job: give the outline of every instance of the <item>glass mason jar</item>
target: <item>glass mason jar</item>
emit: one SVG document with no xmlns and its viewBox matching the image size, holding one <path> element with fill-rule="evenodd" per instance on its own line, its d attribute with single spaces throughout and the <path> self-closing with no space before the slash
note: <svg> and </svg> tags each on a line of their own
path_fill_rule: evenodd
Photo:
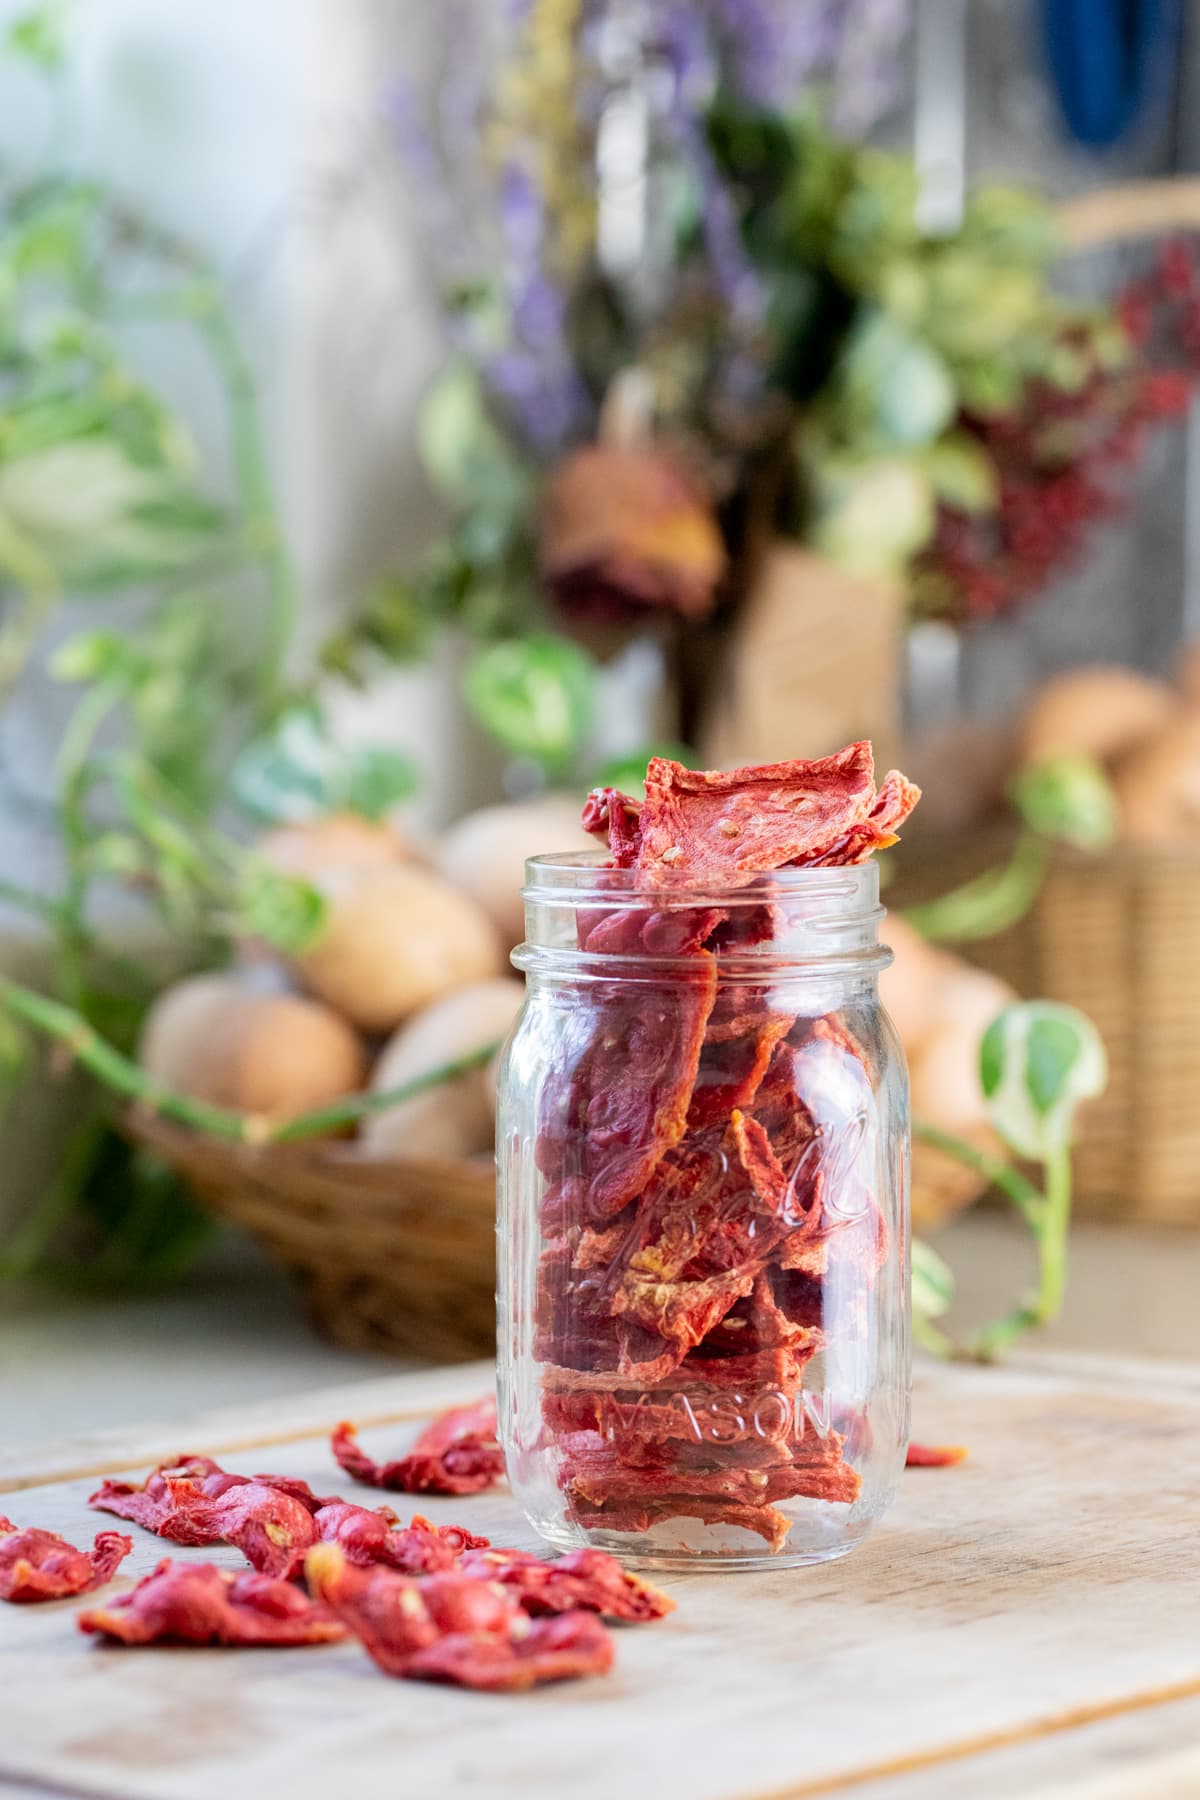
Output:
<svg viewBox="0 0 1200 1800">
<path fill-rule="evenodd" d="M 887 1507 L 903 1466 L 909 1424 L 908 1099 L 904 1057 L 876 987 L 891 954 L 880 944 L 877 866 L 792 870 L 702 891 L 680 878 L 639 890 L 637 875 L 584 852 L 527 864 L 526 941 L 513 956 L 527 976 L 527 1001 L 501 1066 L 498 1122 L 500 1425 L 512 1488 L 535 1528 L 555 1547 L 597 1546 L 648 1567 L 768 1567 L 825 1560 L 850 1551 Z"/>
</svg>

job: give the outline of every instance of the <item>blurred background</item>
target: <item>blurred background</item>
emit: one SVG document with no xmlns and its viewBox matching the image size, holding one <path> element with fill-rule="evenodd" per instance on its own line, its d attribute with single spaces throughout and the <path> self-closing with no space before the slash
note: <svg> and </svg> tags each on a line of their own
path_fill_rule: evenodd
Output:
<svg viewBox="0 0 1200 1800">
<path fill-rule="evenodd" d="M 0 1 L 0 1417 L 17 1440 L 488 1350 L 492 1318 L 492 1063 L 521 999 L 508 967 L 525 855 L 583 845 L 579 802 L 600 781 L 635 791 L 654 751 L 707 768 L 825 753 L 863 735 L 927 791 L 886 879 L 896 961 L 884 984 L 913 1069 L 919 1326 L 934 1350 L 1016 1305 L 1065 1345 L 1138 1349 L 1193 1355 L 1200 1191 L 1193 986 L 1200 966 L 1200 653 L 1200 5 L 1191 0 L 266 0 L 238 8 L 196 0 Z M 985 1090 L 984 1032 L 1020 996 L 1077 1032 L 1054 1087 L 1056 1138 L 1014 1131 Z M 1075 1219 L 1067 1309 L 1058 1314 L 1050 1210 L 1068 1148 Z"/>
</svg>

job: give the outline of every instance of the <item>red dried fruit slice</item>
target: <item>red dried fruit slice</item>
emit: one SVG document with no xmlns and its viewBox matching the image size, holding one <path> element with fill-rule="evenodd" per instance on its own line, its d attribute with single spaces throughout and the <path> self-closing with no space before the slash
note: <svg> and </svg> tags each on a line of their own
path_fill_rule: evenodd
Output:
<svg viewBox="0 0 1200 1800">
<path fill-rule="evenodd" d="M 324 1605 L 314 1602 L 292 1583 L 250 1571 L 230 1572 L 211 1565 L 163 1561 L 130 1591 L 99 1607 L 83 1611 L 77 1621 L 80 1630 L 129 1645 L 170 1644 L 283 1647 L 338 1642 L 349 1633 Z"/>
<path fill-rule="evenodd" d="M 552 1562 L 521 1550 L 492 1548 L 469 1552 L 461 1559 L 461 1573 L 498 1583 L 516 1597 L 523 1609 L 533 1616 L 583 1610 L 626 1622 L 641 1622 L 661 1618 L 676 1608 L 673 1599 L 623 1567 L 616 1558 L 605 1552 L 587 1548 L 570 1552 Z"/>
<path fill-rule="evenodd" d="M 132 1550 L 131 1538 L 109 1530 L 96 1535 L 91 1551 L 81 1550 L 56 1533 L 36 1528 L 22 1528 L 0 1515 L 0 1600 L 21 1604 L 47 1601 L 89 1592 L 110 1581 L 122 1561 Z"/>
<path fill-rule="evenodd" d="M 672 910 L 650 910 L 628 908 L 598 916 L 587 915 L 586 932 L 581 932 L 581 948 L 589 953 L 613 956 L 651 956 L 659 958 L 673 958 L 694 955 L 703 949 L 728 915 L 721 909 L 680 908 Z"/>
<path fill-rule="evenodd" d="M 618 1444 L 595 1433 L 566 1434 L 558 1443 L 566 1494 L 577 1511 L 587 1511 L 613 1503 L 655 1503 L 668 1497 L 728 1501 L 741 1505 L 772 1505 L 787 1499 L 802 1497 L 847 1502 L 857 1499 L 861 1483 L 857 1472 L 842 1460 L 843 1437 L 832 1431 L 822 1438 L 811 1432 L 795 1444 L 657 1444 L 644 1440 Z"/>
<path fill-rule="evenodd" d="M 315 1514 L 323 1509 L 343 1503 L 339 1495 L 318 1496 L 309 1484 L 300 1478 L 270 1474 L 257 1474 L 250 1477 L 230 1477 L 231 1482 L 240 1483 L 247 1480 L 276 1489 L 302 1504 L 310 1513 Z"/>
<path fill-rule="evenodd" d="M 337 1544 L 350 1562 L 359 1567 L 384 1566 L 411 1576 L 425 1575 L 454 1567 L 463 1552 L 489 1549 L 489 1540 L 457 1526 L 439 1527 L 417 1514 L 408 1526 L 401 1525 L 390 1508 L 369 1509 L 345 1502 L 336 1502 L 321 1509 L 314 1517 L 317 1541 Z M 286 1572 L 292 1578 L 302 1572 L 308 1545 L 296 1553 Z"/>
<path fill-rule="evenodd" d="M 695 973 L 679 973 L 666 989 L 654 983 L 599 983 L 579 1006 L 578 1031 L 564 1031 L 558 1065 L 547 1078 L 540 1106 L 536 1154 L 538 1166 L 552 1187 L 542 1207 L 547 1236 L 570 1224 L 594 1223 L 611 1218 L 644 1188 L 661 1159 L 683 1136 L 717 976 L 714 959 L 703 951 L 694 957 Z"/>
<path fill-rule="evenodd" d="M 253 1481 L 235 1486 L 213 1503 L 214 1540 L 237 1546 L 255 1570 L 273 1576 L 287 1576 L 304 1550 L 319 1539 L 315 1517 L 301 1501 L 282 1491 Z"/>
<path fill-rule="evenodd" d="M 687 1114 L 687 1127 L 689 1134 L 726 1122 L 734 1111 L 750 1109 L 770 1066 L 776 1046 L 794 1025 L 793 1014 L 771 1013 L 761 999 L 727 988 L 719 988 L 709 1020 Z"/>
<path fill-rule="evenodd" d="M 209 1546 L 223 1541 L 240 1549 L 255 1569 L 270 1574 L 285 1574 L 297 1555 L 318 1539 L 310 1503 L 316 1498 L 304 1484 L 288 1483 L 306 1489 L 306 1496 L 223 1470 L 209 1458 L 189 1458 L 157 1467 L 141 1485 L 106 1480 L 90 1498 L 89 1505 L 133 1521 L 167 1541 L 190 1546 Z"/>
<path fill-rule="evenodd" d="M 618 868 L 630 868 L 636 860 L 639 840 L 638 821 L 642 803 L 611 787 L 593 789 L 584 805 L 581 820 L 584 831 L 600 839 L 609 847 L 613 864 Z"/>
<path fill-rule="evenodd" d="M 829 757 L 808 762 L 787 762 L 721 772 L 694 772 L 664 758 L 651 758 L 645 781 L 645 800 L 638 817 L 636 868 L 651 883 L 685 871 L 690 878 L 742 877 L 804 863 L 825 854 L 870 812 L 875 799 L 871 745 L 861 741 Z M 609 802 L 609 820 L 619 809 Z"/>
<path fill-rule="evenodd" d="M 394 1491 L 462 1495 L 480 1491 L 504 1477 L 504 1461 L 497 1437 L 496 1404 L 492 1396 L 470 1406 L 448 1410 L 421 1433 L 405 1456 L 382 1464 L 375 1462 L 359 1446 L 355 1429 L 348 1421 L 338 1425 L 331 1440 L 334 1455 L 342 1469 L 363 1484 Z"/>
<path fill-rule="evenodd" d="M 244 1483 L 229 1476 L 208 1458 L 188 1458 L 159 1465 L 140 1485 L 106 1479 L 87 1502 L 90 1507 L 116 1515 L 170 1541 L 183 1545 L 204 1546 L 218 1542 L 221 1534 L 215 1518 L 215 1504 L 222 1494 Z"/>
<path fill-rule="evenodd" d="M 607 1671 L 613 1660 L 612 1640 L 597 1616 L 577 1610 L 541 1619 L 530 1618 L 515 1596 L 496 1583 L 454 1571 L 414 1581 L 382 1568 L 355 1569 L 335 1545 L 320 1545 L 309 1553 L 305 1571 L 311 1589 L 350 1628 L 379 1667 L 394 1677 L 442 1681 L 489 1691 L 520 1691 L 540 1683 Z"/>
<path fill-rule="evenodd" d="M 906 1466 L 927 1468 L 955 1466 L 965 1461 L 969 1453 L 967 1447 L 954 1445 L 930 1446 L 909 1442 L 906 1455 Z"/>
<path fill-rule="evenodd" d="M 898 841 L 898 830 L 912 812 L 921 796 L 921 790 L 897 771 L 890 771 L 866 818 L 851 827 L 842 839 L 819 854 L 805 859 L 805 867 L 846 866 L 864 862 L 876 851 L 890 847 Z"/>
<path fill-rule="evenodd" d="M 774 1554 L 784 1549 L 793 1521 L 776 1507 L 757 1503 L 749 1504 L 703 1499 L 693 1496 L 675 1495 L 651 1502 L 629 1502 L 609 1505 L 590 1511 L 578 1508 L 574 1512 L 575 1521 L 583 1530 L 643 1535 L 657 1525 L 683 1518 L 694 1518 L 707 1525 L 723 1525 L 747 1530 L 762 1538 Z"/>
</svg>

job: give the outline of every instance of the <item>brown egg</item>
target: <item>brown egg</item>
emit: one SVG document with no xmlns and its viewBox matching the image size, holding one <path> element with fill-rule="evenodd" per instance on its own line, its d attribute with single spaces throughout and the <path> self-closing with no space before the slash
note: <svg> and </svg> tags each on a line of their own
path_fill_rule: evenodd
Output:
<svg viewBox="0 0 1200 1800">
<path fill-rule="evenodd" d="M 898 915 L 890 914 L 881 928 L 881 938 L 893 951 L 894 961 L 879 977 L 879 992 L 885 1008 L 893 1020 L 907 1055 L 911 1055 L 923 1041 L 932 1023 L 937 1002 L 937 991 L 944 978 L 945 959 Z"/>
<path fill-rule="evenodd" d="M 310 880 L 332 869 L 367 869 L 393 865 L 404 859 L 407 848 L 405 840 L 391 824 L 372 821 L 353 813 L 341 812 L 314 820 L 280 825 L 265 834 L 254 848 L 274 869 Z"/>
<path fill-rule="evenodd" d="M 1085 753 L 1104 763 L 1114 762 L 1158 734 L 1180 711 L 1180 697 L 1165 683 L 1134 670 L 1118 666 L 1096 665 L 1073 669 L 1047 682 L 1035 695 L 1026 712 L 1021 733 L 1021 752 L 1024 762 L 1036 761 L 1058 753 Z"/>
<path fill-rule="evenodd" d="M 1148 849 L 1200 844 L 1200 711 L 1187 711 L 1146 745 L 1120 763 L 1113 778 L 1120 811 L 1122 840 Z"/>
<path fill-rule="evenodd" d="M 946 966 L 936 992 L 936 1006 L 925 1037 L 910 1064 L 912 1115 L 949 1132 L 964 1132 L 986 1124 L 988 1115 L 979 1072 L 979 1054 L 984 1034 L 995 1017 L 1018 998 L 1013 988 L 996 977 L 947 955 Z"/>
<path fill-rule="evenodd" d="M 1175 683 L 1187 702 L 1192 705 L 1200 706 L 1200 639 L 1193 639 L 1184 645 L 1177 656 L 1173 670 Z"/>
<path fill-rule="evenodd" d="M 476 903 L 433 872 L 403 865 L 375 870 L 332 872 L 317 882 L 328 902 L 328 915 L 316 943 L 296 959 L 296 967 L 306 987 L 361 1028 L 372 1033 L 390 1031 L 418 1009 L 453 989 L 499 974 L 503 966 L 502 946 L 493 923 Z"/>
<path fill-rule="evenodd" d="M 141 1065 L 153 1079 L 194 1099 L 281 1123 L 359 1090 L 366 1077 L 366 1055 L 358 1036 L 342 1018 L 319 1002 L 296 996 L 255 992 L 227 975 L 214 974 L 187 978 L 164 991 L 151 1008 L 142 1031 L 138 1054 Z"/>
<path fill-rule="evenodd" d="M 580 822 L 582 800 L 576 795 L 553 793 L 522 803 L 491 805 L 463 817 L 444 834 L 436 854 L 437 866 L 444 877 L 477 902 L 495 923 L 508 947 L 520 942 L 524 934 L 524 908 L 520 893 L 525 877 L 525 860 L 531 856 L 562 851 L 596 850 L 596 842 L 585 833 Z"/>
<path fill-rule="evenodd" d="M 524 983 L 500 978 L 463 987 L 417 1012 L 387 1043 L 374 1069 L 371 1084 L 374 1092 L 387 1092 L 460 1057 L 506 1038 L 524 1001 Z M 494 1136 L 493 1101 L 488 1093 L 485 1067 L 481 1065 L 364 1120 L 360 1136 L 374 1153 L 406 1156 L 467 1156 L 492 1150 Z"/>
</svg>

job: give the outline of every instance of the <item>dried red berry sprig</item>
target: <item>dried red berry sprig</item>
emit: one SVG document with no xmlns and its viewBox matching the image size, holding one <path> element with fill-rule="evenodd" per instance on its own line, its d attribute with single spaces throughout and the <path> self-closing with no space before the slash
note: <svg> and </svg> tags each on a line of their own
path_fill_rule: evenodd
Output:
<svg viewBox="0 0 1200 1800">
<path fill-rule="evenodd" d="M 977 440 L 996 472 L 996 508 L 974 514 L 944 503 L 939 508 L 933 539 L 913 570 L 917 609 L 971 622 L 1005 614 L 1029 603 L 1082 559 L 1097 527 L 1128 512 L 1130 477 L 1143 456 L 1152 430 L 1184 416 L 1200 377 L 1200 262 L 1193 244 L 1174 239 L 1160 247 L 1150 272 L 1125 284 L 1114 309 L 1128 345 L 1128 357 L 1115 363 L 1101 354 L 1086 325 L 1064 326 L 1060 347 L 1084 367 L 1081 380 L 1068 388 L 1039 377 L 1026 383 L 1016 407 L 995 415 L 963 414 L 958 425 Z"/>
</svg>

